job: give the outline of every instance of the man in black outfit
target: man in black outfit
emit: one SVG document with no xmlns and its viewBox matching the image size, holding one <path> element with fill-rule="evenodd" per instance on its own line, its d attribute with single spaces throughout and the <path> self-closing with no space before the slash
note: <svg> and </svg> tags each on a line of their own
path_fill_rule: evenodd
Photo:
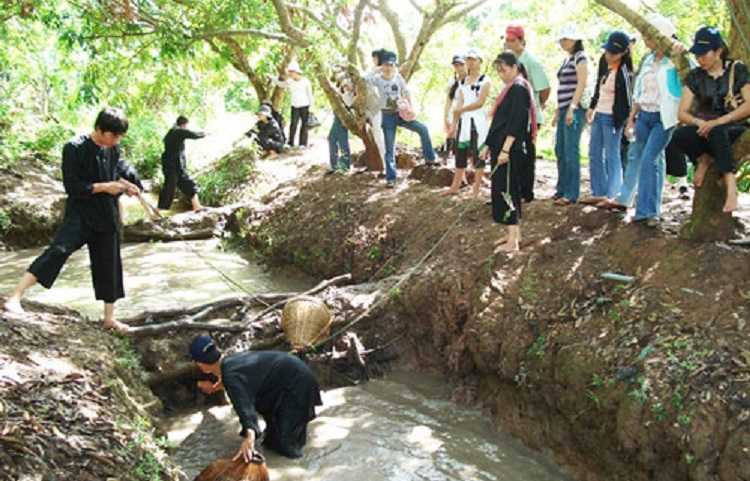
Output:
<svg viewBox="0 0 750 481">
<path fill-rule="evenodd" d="M 128 128 L 128 122 L 123 112 L 118 109 L 106 108 L 98 114 L 92 133 L 78 136 L 66 143 L 63 149 L 62 174 L 67 197 L 63 222 L 50 246 L 32 263 L 5 305 L 8 312 L 24 313 L 20 302 L 25 291 L 38 282 L 47 288 L 51 287 L 69 256 L 84 245 L 88 246 L 95 297 L 104 302 L 104 327 L 127 332 L 127 325 L 114 321 L 114 301 L 124 297 L 122 265 L 120 254 L 120 219 L 118 197 L 124 193 L 130 196 L 138 195 L 142 185 L 135 170 L 121 157 L 118 145 Z"/>
<path fill-rule="evenodd" d="M 164 181 L 160 194 L 158 205 L 159 209 L 170 209 L 177 187 L 191 201 L 192 209 L 196 211 L 202 208 L 198 196 L 198 191 L 196 183 L 188 174 L 186 168 L 185 139 L 199 139 L 205 137 L 206 133 L 193 131 L 188 128 L 188 119 L 180 114 L 175 124 L 168 132 L 163 139 L 164 151 L 161 158 Z"/>
<path fill-rule="evenodd" d="M 278 351 L 259 351 L 223 356 L 210 336 L 203 335 L 195 338 L 190 347 L 190 355 L 202 372 L 213 375 L 219 380 L 215 383 L 200 381 L 197 386 L 208 395 L 221 389 L 225 389 L 238 416 L 242 427 L 240 434 L 244 439 L 234 459 L 242 458 L 249 463 L 255 448 L 255 441 L 260 437 L 258 414 L 263 415 L 266 425 L 263 442 L 265 446 L 289 458 L 301 458 L 307 435 L 307 424 L 316 417 L 315 407 L 322 404 L 318 383 L 308 366 L 294 355 Z"/>
</svg>

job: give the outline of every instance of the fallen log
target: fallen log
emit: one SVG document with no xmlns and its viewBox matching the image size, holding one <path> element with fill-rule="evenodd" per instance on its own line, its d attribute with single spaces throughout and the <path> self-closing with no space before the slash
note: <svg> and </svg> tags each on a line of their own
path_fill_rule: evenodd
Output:
<svg viewBox="0 0 750 481">
<path fill-rule="evenodd" d="M 211 307 L 217 310 L 242 306 L 268 306 L 275 303 L 287 300 L 299 295 L 299 293 L 293 292 L 285 292 L 283 293 L 273 293 L 259 294 L 250 296 L 246 295 L 229 297 L 215 301 L 194 306 L 187 308 L 178 308 L 150 311 L 146 311 L 121 321 L 131 326 L 164 322 L 169 319 L 179 316 L 190 316 Z M 164 319 L 160 321 L 156 319 Z"/>
<path fill-rule="evenodd" d="M 131 327 L 126 334 L 137 337 L 140 336 L 150 336 L 163 333 L 174 330 L 195 330 L 237 333 L 244 332 L 247 328 L 242 325 L 230 324 L 228 319 L 216 319 L 212 322 L 200 322 L 200 319 L 207 317 L 211 312 L 203 312 L 193 317 L 183 318 L 172 321 L 136 327 Z M 216 321 L 225 321 L 221 323 L 215 322 Z M 193 318 L 198 317 L 198 319 Z"/>
</svg>

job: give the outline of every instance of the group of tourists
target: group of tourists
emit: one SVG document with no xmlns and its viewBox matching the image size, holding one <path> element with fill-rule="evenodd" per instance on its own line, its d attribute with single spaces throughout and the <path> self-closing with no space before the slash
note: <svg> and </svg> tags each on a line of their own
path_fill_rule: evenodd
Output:
<svg viewBox="0 0 750 481">
<path fill-rule="evenodd" d="M 559 207 L 579 202 L 613 210 L 628 209 L 637 191 L 635 219 L 653 225 L 659 220 L 666 167 L 666 151 L 672 159 L 689 158 L 696 166 L 694 184 L 700 186 L 711 163 L 718 167 L 727 191 L 723 212 L 733 212 L 738 202 L 731 146 L 747 128 L 750 115 L 750 78 L 746 65 L 732 59 L 719 31 L 708 26 L 696 31 L 690 51 L 698 62 L 682 82 L 671 57 L 686 52 L 676 39 L 674 26 L 665 18 L 654 14 L 648 19 L 663 37 L 675 39 L 669 47 L 651 38 L 643 38 L 649 52 L 634 70 L 632 52 L 633 38 L 621 31 L 610 33 L 595 71 L 590 69 L 581 34 L 572 26 L 564 27 L 557 36 L 565 57 L 558 70 L 557 105 L 551 119 L 556 128 L 555 148 L 558 172 L 554 201 Z M 455 157 L 455 176 L 445 195 L 456 194 L 462 186 L 470 158 L 475 171 L 473 194 L 479 196 L 485 164 L 489 161 L 493 221 L 509 226 L 500 250 L 517 251 L 521 242 L 522 204 L 534 200 L 535 142 L 552 89 L 543 68 L 527 50 L 524 27 L 512 24 L 505 31 L 505 49 L 491 63 L 503 87 L 493 102 L 489 100 L 493 80 L 483 70 L 483 55 L 475 49 L 451 57 L 454 73 L 446 96 L 444 127 Z M 63 223 L 49 247 L 33 262 L 4 306 L 7 312 L 23 313 L 21 299 L 27 289 L 38 283 L 50 289 L 69 256 L 84 245 L 88 246 L 95 297 L 104 303 L 103 326 L 127 332 L 128 327 L 114 319 L 114 302 L 124 297 L 118 198 L 122 195 L 139 196 L 143 188 L 135 170 L 121 157 L 118 145 L 128 129 L 128 120 L 122 111 L 106 107 L 97 115 L 93 131 L 70 140 L 63 148 L 62 170 L 67 199 Z M 213 375 L 216 381 L 200 388 L 209 393 L 224 387 L 240 417 L 244 440 L 239 455 L 248 461 L 260 432 L 257 412 L 267 417 L 266 443 L 286 456 L 300 457 L 308 425 L 320 400 L 317 384 L 304 364 L 286 355 L 263 353 L 224 358 L 212 340 L 204 336 L 195 340 L 189 352 L 204 373 Z M 373 91 L 367 96 L 367 120 L 385 166 L 386 186 L 393 187 L 396 181 L 395 142 L 399 126 L 419 134 L 425 163 L 433 166 L 437 159 L 427 127 L 416 120 L 409 89 L 393 52 L 381 49 L 372 52 L 372 68 L 364 78 Z M 283 134 L 283 119 L 268 102 L 261 105 L 254 133 L 264 151 L 284 152 L 285 143 L 307 147 L 312 88 L 296 63 L 289 66 L 289 79 L 276 81 L 279 86 L 290 89 L 292 100 L 291 122 L 288 140 Z M 168 209 L 178 187 L 198 210 L 201 206 L 196 186 L 185 170 L 184 140 L 201 138 L 206 134 L 190 130 L 188 118 L 180 116 L 164 138 L 162 161 L 164 180 L 158 207 Z M 337 117 L 329 135 L 331 172 L 351 167 L 347 130 Z M 580 137 L 586 124 L 591 124 L 590 158 L 591 195 L 580 200 Z M 340 77 L 335 83 L 350 108 L 357 93 L 352 82 Z M 623 132 L 635 131 L 623 170 Z"/>
</svg>

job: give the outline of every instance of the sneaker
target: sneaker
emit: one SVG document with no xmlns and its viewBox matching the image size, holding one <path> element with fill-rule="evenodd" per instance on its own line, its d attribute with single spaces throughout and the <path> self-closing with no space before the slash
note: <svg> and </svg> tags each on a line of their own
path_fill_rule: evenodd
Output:
<svg viewBox="0 0 750 481">
<path fill-rule="evenodd" d="M 396 181 L 394 180 L 388 180 L 386 183 L 386 188 L 391 188 L 389 189 L 395 188 L 396 184 Z"/>
<path fill-rule="evenodd" d="M 645 225 L 650 228 L 655 228 L 659 226 L 659 219 L 657 218 L 650 218 L 645 221 Z"/>
<path fill-rule="evenodd" d="M 328 169 L 325 173 L 324 175 L 327 176 L 329 176 L 337 172 L 333 169 Z"/>
</svg>

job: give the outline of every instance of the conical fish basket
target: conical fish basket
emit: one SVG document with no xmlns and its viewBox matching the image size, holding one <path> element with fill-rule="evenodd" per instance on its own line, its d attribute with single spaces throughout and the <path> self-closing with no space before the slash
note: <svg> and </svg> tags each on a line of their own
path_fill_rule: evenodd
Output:
<svg viewBox="0 0 750 481">
<path fill-rule="evenodd" d="M 333 316 L 323 301 L 313 297 L 302 297 L 288 301 L 283 308 L 281 326 L 288 340 L 295 350 L 307 347 L 329 335 Z"/>
</svg>

